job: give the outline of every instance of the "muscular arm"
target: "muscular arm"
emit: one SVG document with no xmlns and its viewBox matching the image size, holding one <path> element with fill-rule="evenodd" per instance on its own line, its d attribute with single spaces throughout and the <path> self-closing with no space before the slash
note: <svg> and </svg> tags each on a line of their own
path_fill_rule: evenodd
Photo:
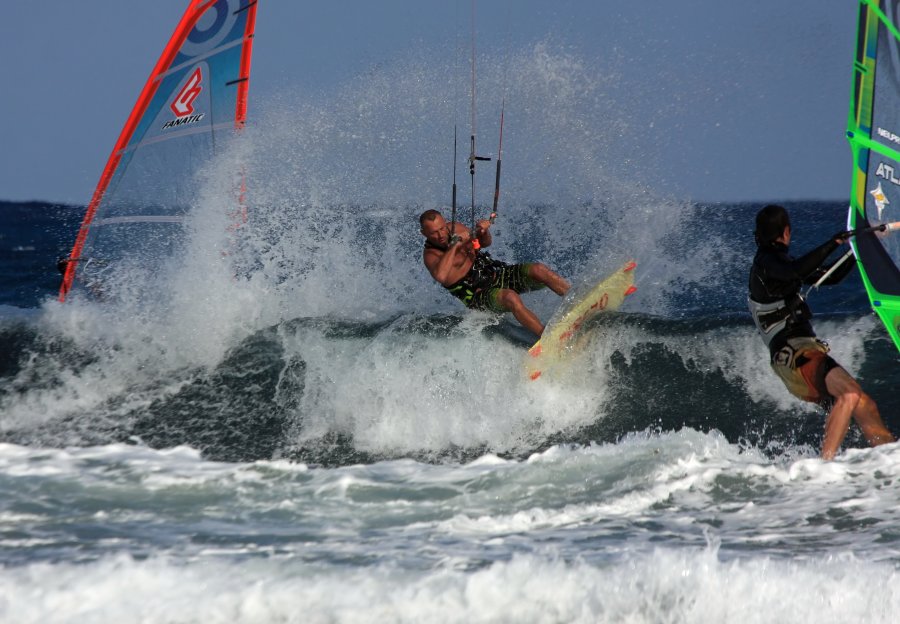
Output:
<svg viewBox="0 0 900 624">
<path fill-rule="evenodd" d="M 441 253 L 434 250 L 426 250 L 424 257 L 424 262 L 427 268 L 434 279 L 445 286 L 451 286 L 452 282 L 449 277 L 458 257 L 463 252 L 461 243 L 455 243 L 450 246 L 446 252 Z"/>
<path fill-rule="evenodd" d="M 447 247 L 446 251 L 435 249 L 426 249 L 423 259 L 426 266 L 434 279 L 444 286 L 450 286 L 460 279 L 460 271 L 465 266 L 466 256 L 474 256 L 474 251 L 472 247 L 471 232 L 463 225 L 456 223 L 453 229 L 459 240 Z"/>
<path fill-rule="evenodd" d="M 490 246 L 492 243 L 492 235 L 490 231 L 491 223 L 489 220 L 480 220 L 476 227 L 476 236 L 482 248 Z"/>
</svg>

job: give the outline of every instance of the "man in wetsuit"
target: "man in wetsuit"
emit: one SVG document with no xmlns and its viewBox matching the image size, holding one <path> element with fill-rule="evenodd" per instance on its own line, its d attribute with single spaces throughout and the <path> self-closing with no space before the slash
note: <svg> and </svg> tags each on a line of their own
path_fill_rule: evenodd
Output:
<svg viewBox="0 0 900 624">
<path fill-rule="evenodd" d="M 769 348 L 772 367 L 790 392 L 802 400 L 817 403 L 829 410 L 825 423 L 825 430 L 821 455 L 825 459 L 832 459 L 840 447 L 853 417 L 872 446 L 895 441 L 883 423 L 876 404 L 859 385 L 828 353 L 829 347 L 817 338 L 810 322 L 812 313 L 800 294 L 801 285 L 816 283 L 833 265 L 824 266 L 827 257 L 848 239 L 850 232 L 841 232 L 797 260 L 788 253 L 792 227 L 787 212 L 782 206 L 768 205 L 757 214 L 755 235 L 758 248 L 750 273 L 748 303 L 757 329 Z M 821 283 L 827 286 L 839 282 L 851 271 L 854 262 L 846 261 Z"/>
<path fill-rule="evenodd" d="M 564 296 L 571 286 L 567 281 L 540 262 L 509 265 L 494 259 L 480 249 L 492 244 L 489 219 L 477 223 L 474 238 L 469 228 L 455 222 L 452 238 L 449 225 L 438 210 L 426 210 L 420 217 L 421 232 L 426 238 L 423 261 L 433 278 L 470 308 L 512 313 L 523 326 L 538 336 L 543 332 L 544 326 L 535 314 L 524 305 L 518 294 L 548 287 L 560 296 Z"/>
</svg>

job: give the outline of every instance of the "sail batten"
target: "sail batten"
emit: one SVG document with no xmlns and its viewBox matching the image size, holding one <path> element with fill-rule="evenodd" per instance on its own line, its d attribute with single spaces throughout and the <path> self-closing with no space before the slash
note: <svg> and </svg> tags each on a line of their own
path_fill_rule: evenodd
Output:
<svg viewBox="0 0 900 624">
<path fill-rule="evenodd" d="M 103 292 L 105 297 L 115 296 L 100 280 L 115 274 L 115 265 L 137 254 L 149 275 L 157 275 L 153 265 L 166 262 L 177 249 L 181 225 L 199 196 L 200 176 L 245 120 L 257 0 L 191 0 L 144 86 L 118 138 L 92 196 L 67 264 L 59 297 L 61 301 L 81 285 L 89 293 Z M 91 272 L 102 266 L 103 276 Z M 236 193 L 235 206 L 243 201 Z"/>
<path fill-rule="evenodd" d="M 208 134 L 215 131 L 224 131 L 234 128 L 234 123 L 225 122 L 208 127 L 200 128 L 188 128 L 174 132 L 167 136 L 154 137 L 126 147 L 121 150 L 117 155 L 121 156 L 152 144 L 159 143 L 191 135 L 202 134 Z"/>
<path fill-rule="evenodd" d="M 184 223 L 184 217 L 167 215 L 138 215 L 128 217 L 124 216 L 120 217 L 113 217 L 101 219 L 96 219 L 93 225 L 96 227 L 106 225 L 128 223 Z"/>
</svg>

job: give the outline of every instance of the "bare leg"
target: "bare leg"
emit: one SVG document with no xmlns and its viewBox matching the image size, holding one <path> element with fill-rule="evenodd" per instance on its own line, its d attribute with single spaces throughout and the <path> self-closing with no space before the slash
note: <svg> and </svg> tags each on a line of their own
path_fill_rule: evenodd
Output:
<svg viewBox="0 0 900 624">
<path fill-rule="evenodd" d="M 565 295 L 570 288 L 569 282 L 540 262 L 530 265 L 528 272 L 529 277 L 547 286 L 557 294 L 561 296 Z"/>
<path fill-rule="evenodd" d="M 526 307 L 517 293 L 509 289 L 501 289 L 498 295 L 498 301 L 504 309 L 512 313 L 517 320 L 527 329 L 539 337 L 543 332 L 544 326 L 540 321 L 537 316 Z"/>
<path fill-rule="evenodd" d="M 860 427 L 870 445 L 874 447 L 883 444 L 894 442 L 895 438 L 885 426 L 880 416 L 876 403 L 865 393 L 863 393 L 859 403 L 853 414 L 854 419 Z"/>
<path fill-rule="evenodd" d="M 861 388 L 857 382 L 844 370 L 838 367 L 831 370 L 825 377 L 825 385 L 830 394 L 836 398 L 835 404 L 826 418 L 822 457 L 829 460 L 836 454 L 848 430 L 851 416 L 855 419 L 870 444 L 874 446 L 895 441 L 893 437 L 883 424 L 876 404 Z"/>
</svg>

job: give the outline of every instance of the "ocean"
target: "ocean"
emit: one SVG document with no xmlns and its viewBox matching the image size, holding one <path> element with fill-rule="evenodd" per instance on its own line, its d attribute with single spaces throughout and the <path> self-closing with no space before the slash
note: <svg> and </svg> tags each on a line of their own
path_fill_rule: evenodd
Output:
<svg viewBox="0 0 900 624">
<path fill-rule="evenodd" d="M 211 244 L 209 230 L 192 229 L 191 257 L 136 298 L 109 303 L 78 298 L 59 305 L 57 259 L 68 252 L 84 207 L 0 202 L 0 622 L 894 622 L 900 609 L 900 446 L 869 447 L 853 427 L 836 461 L 819 460 L 823 413 L 790 397 L 770 369 L 745 307 L 754 215 L 763 203 L 699 204 L 641 196 L 620 219 L 621 204 L 517 204 L 498 219 L 494 254 L 503 260 L 542 260 L 580 285 L 634 256 L 638 290 L 618 312 L 603 315 L 586 329 L 587 346 L 565 373 L 531 382 L 524 373 L 524 356 L 533 339 L 510 318 L 466 311 L 430 279 L 421 263 L 416 205 L 352 207 L 295 219 L 307 206 L 270 202 L 254 206 L 241 243 Z M 900 434 L 897 352 L 871 312 L 856 271 L 841 284 L 810 293 L 816 328 L 877 402 L 888 428 Z M 800 254 L 845 227 L 843 201 L 787 202 L 794 224 L 793 252 Z M 553 293 L 539 292 L 524 298 L 546 320 L 559 303 Z"/>
</svg>

